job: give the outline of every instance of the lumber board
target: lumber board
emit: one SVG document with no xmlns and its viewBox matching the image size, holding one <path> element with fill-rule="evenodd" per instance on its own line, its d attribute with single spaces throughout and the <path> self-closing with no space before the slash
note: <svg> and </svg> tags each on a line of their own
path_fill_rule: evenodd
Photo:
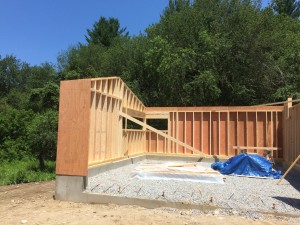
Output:
<svg viewBox="0 0 300 225">
<path fill-rule="evenodd" d="M 286 172 L 285 173 L 280 179 L 277 183 L 277 186 L 284 178 L 295 165 L 298 161 L 300 159 L 300 155 L 298 155 L 298 156 L 290 166 Z"/>
</svg>

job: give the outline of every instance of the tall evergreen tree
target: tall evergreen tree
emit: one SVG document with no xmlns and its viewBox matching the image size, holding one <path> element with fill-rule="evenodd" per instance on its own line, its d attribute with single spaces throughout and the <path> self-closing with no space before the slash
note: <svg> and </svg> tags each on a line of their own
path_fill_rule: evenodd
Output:
<svg viewBox="0 0 300 225">
<path fill-rule="evenodd" d="M 87 29 L 87 34 L 85 37 L 87 42 L 90 44 L 90 43 L 103 45 L 103 46 L 108 47 L 112 44 L 112 42 L 115 38 L 123 35 L 127 35 L 127 33 L 125 33 L 126 28 L 120 28 L 120 24 L 118 19 L 114 18 L 111 18 L 107 19 L 104 17 L 100 17 L 99 21 L 94 23 L 93 28 L 94 29 Z"/>
<path fill-rule="evenodd" d="M 272 6 L 273 10 L 279 14 L 284 14 L 292 18 L 299 18 L 300 14 L 300 1 L 294 0 L 272 0 Z"/>
</svg>

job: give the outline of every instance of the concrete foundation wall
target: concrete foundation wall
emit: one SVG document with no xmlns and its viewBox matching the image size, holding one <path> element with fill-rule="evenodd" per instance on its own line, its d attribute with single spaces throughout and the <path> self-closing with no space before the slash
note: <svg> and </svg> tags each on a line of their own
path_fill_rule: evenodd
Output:
<svg viewBox="0 0 300 225">
<path fill-rule="evenodd" d="M 148 154 L 150 155 L 142 155 L 128 158 L 121 160 L 110 162 L 104 163 L 100 165 L 88 168 L 88 176 L 79 176 L 57 175 L 56 176 L 55 199 L 60 200 L 71 201 L 75 202 L 98 203 L 104 204 L 108 203 L 121 204 L 132 204 L 141 206 L 149 208 L 156 207 L 165 207 L 172 203 L 167 203 L 163 201 L 156 201 L 145 199 L 137 199 L 121 197 L 100 195 L 96 194 L 84 193 L 85 190 L 88 183 L 88 178 L 98 174 L 105 171 L 114 169 L 131 164 L 134 164 L 141 161 L 146 160 L 176 161 L 199 162 L 210 162 L 223 161 L 227 159 L 212 158 L 202 158 L 194 156 L 155 155 Z"/>
</svg>

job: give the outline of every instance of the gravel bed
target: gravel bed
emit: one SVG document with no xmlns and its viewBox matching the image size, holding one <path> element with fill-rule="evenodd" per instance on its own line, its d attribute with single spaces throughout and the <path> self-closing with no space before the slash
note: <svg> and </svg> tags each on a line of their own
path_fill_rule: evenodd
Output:
<svg viewBox="0 0 300 225">
<path fill-rule="evenodd" d="M 275 179 L 265 179 L 230 176 L 225 176 L 225 180 L 224 184 L 203 183 L 187 181 L 169 180 L 143 180 L 131 177 L 131 173 L 137 165 L 148 163 L 160 163 L 163 161 L 154 161 L 146 160 L 138 163 L 125 166 L 104 172 L 89 178 L 86 192 L 104 194 L 115 196 L 119 196 L 165 200 L 175 202 L 182 202 L 202 205 L 207 204 L 217 206 L 221 208 L 209 213 L 216 214 L 225 214 L 242 215 L 254 219 L 264 216 L 260 212 L 268 212 L 274 214 L 287 214 L 296 216 L 296 220 L 300 222 L 300 176 L 291 174 L 278 185 L 275 184 L 279 181 Z M 210 168 L 210 163 L 203 163 L 199 165 Z"/>
</svg>

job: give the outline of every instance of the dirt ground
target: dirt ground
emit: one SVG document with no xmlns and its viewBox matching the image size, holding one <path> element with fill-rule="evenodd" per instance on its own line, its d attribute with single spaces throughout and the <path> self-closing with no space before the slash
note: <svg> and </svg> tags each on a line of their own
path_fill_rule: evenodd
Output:
<svg viewBox="0 0 300 225">
<path fill-rule="evenodd" d="M 105 224 L 109 225 L 116 224 L 124 225 L 133 224 L 141 225 L 146 224 L 158 224 L 191 225 L 195 224 L 236 225 L 245 224 L 258 225 L 275 225 L 296 224 L 291 222 L 276 220 L 272 218 L 261 220 L 250 220 L 242 217 L 234 216 L 208 215 L 194 214 L 189 211 L 153 209 L 148 209 L 135 206 L 123 206 L 111 205 L 89 204 L 77 203 L 54 200 L 53 198 L 55 186 L 55 180 L 49 182 L 45 182 L 24 184 L 7 186 L 0 186 L 0 224 L 34 224 L 32 225 L 43 224 L 55 225 L 62 224 Z"/>
</svg>

